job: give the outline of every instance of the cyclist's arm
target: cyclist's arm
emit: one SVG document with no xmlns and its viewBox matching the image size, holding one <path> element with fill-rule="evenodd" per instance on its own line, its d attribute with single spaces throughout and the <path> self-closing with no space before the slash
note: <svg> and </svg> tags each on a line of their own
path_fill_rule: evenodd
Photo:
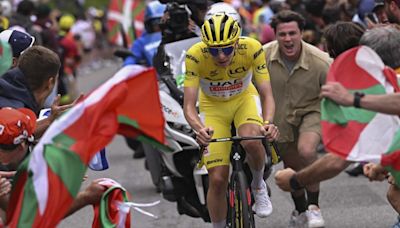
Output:
<svg viewBox="0 0 400 228">
<path fill-rule="evenodd" d="M 200 119 L 196 108 L 196 104 L 198 97 L 198 93 L 200 85 L 200 80 L 199 71 L 201 62 L 199 60 L 196 54 L 201 50 L 194 46 L 188 50 L 185 61 L 185 65 L 186 67 L 185 71 L 184 92 L 184 114 L 186 119 L 191 127 L 197 132 L 204 127 L 204 126 Z"/>
<path fill-rule="evenodd" d="M 258 82 L 257 86 L 260 96 L 262 106 L 262 110 L 263 116 L 264 121 L 268 121 L 272 123 L 274 117 L 275 109 L 275 104 L 273 96 L 272 91 L 271 85 L 269 81 L 264 81 L 259 83 Z"/>
<path fill-rule="evenodd" d="M 261 44 L 257 42 L 254 45 L 254 50 L 257 50 L 253 55 L 253 75 L 255 79 L 257 86 L 258 92 L 259 92 L 262 104 L 263 119 L 266 121 L 272 122 L 274 117 L 275 109 L 275 104 L 274 100 L 271 86 L 270 82 L 270 78 L 266 63 L 265 55 L 263 50 Z"/>
<path fill-rule="evenodd" d="M 196 104 L 198 95 L 198 88 L 196 87 L 184 87 L 184 113 L 185 117 L 189 124 L 194 130 L 198 132 L 200 129 L 204 128 L 204 126 L 200 119 L 196 108 Z"/>
</svg>

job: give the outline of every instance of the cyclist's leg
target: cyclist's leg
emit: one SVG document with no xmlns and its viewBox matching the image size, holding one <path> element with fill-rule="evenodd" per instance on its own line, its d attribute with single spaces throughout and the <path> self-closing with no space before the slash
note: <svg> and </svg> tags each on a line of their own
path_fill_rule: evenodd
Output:
<svg viewBox="0 0 400 228">
<path fill-rule="evenodd" d="M 265 165 L 265 156 L 266 152 L 261 140 L 246 140 L 241 143 L 245 150 L 247 155 L 247 160 L 253 174 L 253 178 L 252 187 L 258 188 L 262 184 L 263 180 L 263 173 Z M 237 133 L 241 136 L 254 136 L 261 135 L 260 125 L 248 123 L 240 125 Z"/>
<path fill-rule="evenodd" d="M 209 179 L 209 187 L 207 195 L 207 205 L 212 223 L 215 225 L 215 223 L 223 223 L 225 226 L 226 217 L 227 213 L 227 209 L 226 192 L 228 184 L 229 166 L 225 165 L 221 166 L 218 166 L 208 169 Z"/>
<path fill-rule="evenodd" d="M 266 184 L 263 178 L 265 163 L 265 156 L 266 154 L 264 146 L 260 140 L 252 140 L 248 141 L 243 141 L 241 143 L 245 150 L 247 155 L 247 159 L 253 176 L 253 180 L 251 184 L 255 200 L 254 210 L 259 217 L 266 217 L 272 213 L 272 205 L 268 195 Z M 253 136 L 262 135 L 261 129 L 263 120 L 261 114 L 261 106 L 259 96 L 255 95 L 249 95 L 243 97 L 234 117 L 239 136 Z"/>
<path fill-rule="evenodd" d="M 239 136 L 257 136 L 262 135 L 261 128 L 263 121 L 261 114 L 261 104 L 258 95 L 253 95 L 249 94 L 249 95 L 242 98 L 235 115 L 234 120 L 237 127 Z M 253 173 L 253 180 L 252 187 L 258 188 L 262 184 L 263 180 L 263 172 L 265 164 L 265 156 L 266 152 L 261 140 L 253 140 L 247 141 L 248 140 L 240 142 L 244 148 L 247 154 L 247 160 L 251 169 Z"/>
<path fill-rule="evenodd" d="M 208 146 L 208 150 L 203 156 L 203 162 L 207 167 L 209 175 L 209 187 L 207 195 L 207 205 L 212 223 L 214 227 L 223 227 L 225 224 L 227 212 L 227 207 L 226 194 L 228 182 L 229 168 L 230 161 L 229 154 L 231 146 L 231 142 L 227 142 L 223 143 L 212 143 Z M 202 99 L 200 105 L 200 116 L 204 125 L 213 127 L 214 131 L 213 138 L 231 137 L 230 126 L 233 119 L 233 115 L 231 111 L 230 102 L 214 102 L 216 101 L 208 102 L 206 99 Z"/>
</svg>

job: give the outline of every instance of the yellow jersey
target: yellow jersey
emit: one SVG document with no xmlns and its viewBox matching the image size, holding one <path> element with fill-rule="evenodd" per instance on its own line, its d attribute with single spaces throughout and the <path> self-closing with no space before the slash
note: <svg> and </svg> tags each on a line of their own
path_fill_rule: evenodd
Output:
<svg viewBox="0 0 400 228">
<path fill-rule="evenodd" d="M 253 76 L 257 84 L 263 81 L 269 81 L 270 79 L 266 63 L 265 56 L 262 46 L 257 40 L 247 37 L 240 37 L 231 62 L 228 66 L 219 66 L 215 64 L 212 56 L 209 52 L 206 44 L 200 42 L 192 46 L 186 53 L 185 66 L 186 66 L 184 87 L 201 87 L 200 97 L 205 96 L 210 99 L 219 101 L 230 100 L 241 95 L 246 91 L 252 93 L 257 93 L 252 81 Z"/>
</svg>

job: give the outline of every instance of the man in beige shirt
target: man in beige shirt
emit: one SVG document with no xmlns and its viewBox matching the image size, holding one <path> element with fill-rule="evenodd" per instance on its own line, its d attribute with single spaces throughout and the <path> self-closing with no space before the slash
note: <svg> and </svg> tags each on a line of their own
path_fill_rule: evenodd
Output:
<svg viewBox="0 0 400 228">
<path fill-rule="evenodd" d="M 278 143 L 281 154 L 285 167 L 289 167 L 295 170 L 299 170 L 313 163 L 317 158 L 316 149 L 321 140 L 320 123 L 320 88 L 324 84 L 328 69 L 332 61 L 328 54 L 302 41 L 302 33 L 305 22 L 302 16 L 292 11 L 281 11 L 273 17 L 271 25 L 274 29 L 277 41 L 272 42 L 267 44 L 263 47 L 266 54 L 267 65 L 271 78 L 271 83 L 276 105 L 276 110 L 274 119 L 274 123 L 278 126 L 281 134 Z M 295 191 L 291 193 L 295 206 L 295 210 L 292 214 L 289 227 L 294 227 L 303 226 L 308 224 L 308 227 L 320 227 L 324 226 L 324 221 L 318 205 L 319 193 L 319 184 L 306 186 L 306 191 L 302 190 Z"/>
</svg>

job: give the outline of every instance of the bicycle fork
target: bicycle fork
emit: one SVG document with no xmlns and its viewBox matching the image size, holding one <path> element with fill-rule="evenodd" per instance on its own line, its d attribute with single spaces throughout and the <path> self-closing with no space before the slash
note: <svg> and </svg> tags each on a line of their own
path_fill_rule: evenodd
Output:
<svg viewBox="0 0 400 228">
<path fill-rule="evenodd" d="M 231 155 L 232 173 L 230 178 L 228 196 L 228 205 L 229 203 L 228 212 L 228 216 L 227 223 L 228 227 L 242 228 L 243 227 L 252 227 L 250 224 L 255 222 L 253 221 L 251 207 L 252 203 L 251 200 L 252 198 L 250 189 L 247 183 L 247 179 L 243 168 L 244 158 L 243 153 L 240 153 L 241 149 L 239 141 L 234 141 L 232 147 L 233 145 L 233 154 Z"/>
</svg>

